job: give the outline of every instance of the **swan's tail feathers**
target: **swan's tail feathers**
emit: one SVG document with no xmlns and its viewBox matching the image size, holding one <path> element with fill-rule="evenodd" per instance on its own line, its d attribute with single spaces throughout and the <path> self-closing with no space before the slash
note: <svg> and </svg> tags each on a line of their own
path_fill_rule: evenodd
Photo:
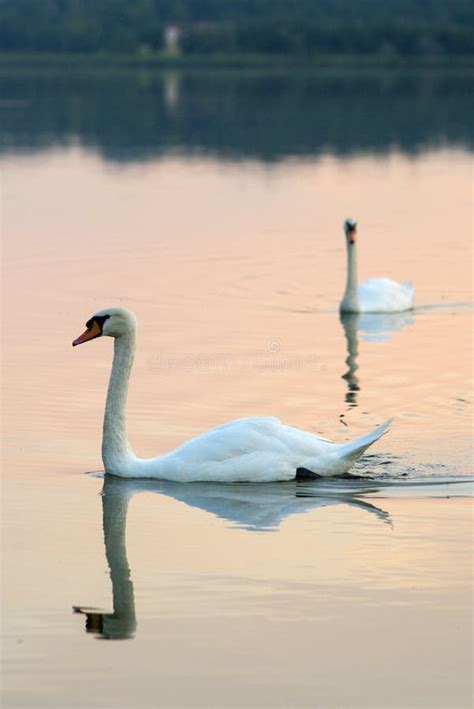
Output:
<svg viewBox="0 0 474 709">
<path fill-rule="evenodd" d="M 414 286 L 412 282 L 411 281 L 407 281 L 403 283 L 403 287 L 404 287 L 407 294 L 412 300 L 414 296 Z"/>
<path fill-rule="evenodd" d="M 345 461 L 353 463 L 364 453 L 366 449 L 385 434 L 389 429 L 393 419 L 389 419 L 372 430 L 368 433 L 342 446 L 340 452 Z"/>
</svg>

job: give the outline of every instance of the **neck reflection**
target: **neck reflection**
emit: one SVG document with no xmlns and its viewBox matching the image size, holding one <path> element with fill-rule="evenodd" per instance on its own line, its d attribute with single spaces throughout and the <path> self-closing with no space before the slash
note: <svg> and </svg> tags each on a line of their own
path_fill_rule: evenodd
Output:
<svg viewBox="0 0 474 709">
<path fill-rule="evenodd" d="M 108 483 L 109 476 L 105 475 L 102 493 L 102 510 L 105 553 L 112 583 L 113 613 L 104 613 L 93 609 L 76 606 L 73 611 L 86 615 L 86 632 L 94 634 L 102 638 L 111 640 L 132 638 L 135 634 L 136 624 L 134 589 L 126 552 L 126 521 L 129 501 L 133 495 L 133 491 L 125 487 L 118 486 Z"/>
<path fill-rule="evenodd" d="M 357 373 L 359 369 L 358 359 L 359 353 L 359 332 L 364 341 L 373 342 L 385 342 L 389 340 L 394 332 L 402 330 L 406 326 L 412 325 L 414 321 L 413 311 L 409 311 L 389 313 L 354 313 L 341 311 L 339 314 L 346 341 L 347 355 L 345 361 L 348 368 L 342 377 L 347 383 L 347 390 L 345 394 L 345 401 L 349 409 L 358 406 L 358 397 L 361 389 L 359 377 Z"/>
<path fill-rule="evenodd" d="M 357 395 L 360 390 L 359 379 L 356 373 L 359 367 L 357 362 L 358 352 L 358 336 L 357 332 L 360 317 L 359 313 L 340 312 L 340 320 L 343 327 L 346 340 L 347 354 L 345 362 L 348 367 L 347 371 L 341 376 L 347 383 L 347 390 L 345 396 L 345 401 L 350 408 L 357 406 Z"/>
</svg>

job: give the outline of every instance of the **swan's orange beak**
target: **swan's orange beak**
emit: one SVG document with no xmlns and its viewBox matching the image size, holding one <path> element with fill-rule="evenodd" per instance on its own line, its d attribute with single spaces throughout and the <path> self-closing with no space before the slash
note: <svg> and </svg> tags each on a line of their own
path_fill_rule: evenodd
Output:
<svg viewBox="0 0 474 709">
<path fill-rule="evenodd" d="M 74 346 L 78 345 L 95 338 L 101 336 L 102 332 L 99 326 L 95 320 L 90 329 L 88 329 L 71 343 Z"/>
<path fill-rule="evenodd" d="M 350 244 L 354 244 L 357 231 L 356 227 L 354 226 L 353 228 L 348 231 L 348 239 Z"/>
</svg>

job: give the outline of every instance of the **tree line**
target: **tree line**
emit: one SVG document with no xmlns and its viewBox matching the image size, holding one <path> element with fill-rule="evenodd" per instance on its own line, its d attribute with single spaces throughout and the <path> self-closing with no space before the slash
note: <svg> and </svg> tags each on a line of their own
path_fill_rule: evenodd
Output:
<svg viewBox="0 0 474 709">
<path fill-rule="evenodd" d="M 165 29 L 171 25 L 177 26 L 179 34 L 178 49 L 185 55 L 240 54 L 298 55 L 305 57 L 324 55 L 381 55 L 398 57 L 474 55 L 474 4 L 469 0 L 0 0 L 0 48 L 8 52 L 91 53 L 101 52 L 143 55 L 165 51 Z"/>
</svg>

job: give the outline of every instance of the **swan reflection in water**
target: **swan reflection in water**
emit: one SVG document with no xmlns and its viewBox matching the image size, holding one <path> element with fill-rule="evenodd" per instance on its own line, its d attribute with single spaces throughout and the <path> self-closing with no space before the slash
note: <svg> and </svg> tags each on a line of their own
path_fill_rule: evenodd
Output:
<svg viewBox="0 0 474 709">
<path fill-rule="evenodd" d="M 359 366 L 357 361 L 358 355 L 358 332 L 365 341 L 383 342 L 389 340 L 392 332 L 398 331 L 409 325 L 413 324 L 413 310 L 404 312 L 384 313 L 360 313 L 340 312 L 340 320 L 345 334 L 347 350 L 347 355 L 345 362 L 349 368 L 341 377 L 347 381 L 347 391 L 345 395 L 345 401 L 351 408 L 357 406 L 357 397 L 360 390 L 359 378 L 357 374 Z"/>
<path fill-rule="evenodd" d="M 126 520 L 129 501 L 138 492 L 153 492 L 173 498 L 195 508 L 201 509 L 229 522 L 241 529 L 257 532 L 267 532 L 276 531 L 282 521 L 291 515 L 304 513 L 315 508 L 344 504 L 365 510 L 384 522 L 391 525 L 388 513 L 361 498 L 365 494 L 373 492 L 377 489 L 372 481 L 349 477 L 329 480 L 280 482 L 276 483 L 180 483 L 150 480 L 132 480 L 105 474 L 102 495 L 103 525 L 105 550 L 112 584 L 113 612 L 107 613 L 89 607 L 75 606 L 73 611 L 86 615 L 86 632 L 94 634 L 100 638 L 113 640 L 133 638 L 137 623 L 136 619 L 133 584 L 126 551 Z"/>
</svg>

